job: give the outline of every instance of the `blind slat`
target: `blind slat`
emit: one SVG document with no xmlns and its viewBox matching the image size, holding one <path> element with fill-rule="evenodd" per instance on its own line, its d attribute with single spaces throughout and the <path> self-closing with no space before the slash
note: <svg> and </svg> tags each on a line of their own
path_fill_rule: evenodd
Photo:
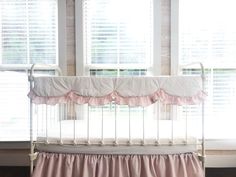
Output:
<svg viewBox="0 0 236 177">
<path fill-rule="evenodd" d="M 105 63 L 103 64 L 115 63 L 119 64 L 126 63 L 142 63 L 146 64 L 151 63 L 152 49 L 152 24 L 152 0 L 125 0 L 127 1 L 120 0 L 116 0 L 112 1 L 108 0 L 83 0 L 83 9 L 84 27 L 85 31 L 84 36 L 86 43 L 85 49 L 86 49 L 85 53 L 87 60 L 87 64 L 92 64 Z M 133 4 L 131 9 L 128 5 L 124 7 L 124 2 L 126 4 Z M 136 57 L 136 61 L 133 60 L 134 57 Z"/>
</svg>

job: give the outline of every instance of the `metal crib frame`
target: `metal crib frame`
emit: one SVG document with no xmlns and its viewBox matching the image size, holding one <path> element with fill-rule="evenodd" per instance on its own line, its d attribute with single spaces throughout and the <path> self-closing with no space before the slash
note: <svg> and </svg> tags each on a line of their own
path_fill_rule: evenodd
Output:
<svg viewBox="0 0 236 177">
<path fill-rule="evenodd" d="M 33 103 L 31 98 L 30 100 L 30 155 L 29 153 L 30 159 L 30 174 L 32 175 L 34 163 L 34 161 L 37 157 L 37 153 L 35 151 L 34 153 L 35 145 L 33 138 Z M 33 81 L 34 73 L 34 71 L 37 70 L 41 70 L 39 71 L 46 70 L 52 70 L 57 71 L 59 75 L 62 75 L 62 71 L 61 70 L 58 66 L 54 65 L 45 65 L 33 64 L 31 67 L 30 71 L 30 75 L 28 76 L 28 80 L 30 83 L 30 90 L 32 90 L 33 86 L 34 79 Z"/>
<path fill-rule="evenodd" d="M 34 161 L 37 157 L 37 152 L 34 152 L 35 147 L 35 143 L 33 139 L 33 103 L 31 98 L 30 101 L 30 141 L 31 147 L 29 157 L 30 155 L 30 173 L 32 174 L 33 171 Z M 52 65 L 53 66 L 47 65 L 34 65 L 36 64 L 32 65 L 28 79 L 30 83 L 30 90 L 34 89 L 33 88 L 34 76 L 34 71 L 37 70 L 52 70 L 57 71 L 59 75 L 62 75 L 61 69 L 59 67 Z M 204 134 L 205 120 L 204 122 L 205 117 L 204 115 L 205 109 L 205 105 L 203 100 L 202 105 L 202 132 L 201 151 L 201 155 L 199 155 L 199 157 L 202 162 L 203 169 L 205 170 L 205 138 Z M 117 139 L 116 130 L 115 131 L 115 141 L 111 144 L 108 143 L 108 145 L 143 145 L 143 146 L 148 145 L 152 145 L 156 146 L 160 145 L 158 141 L 158 140 L 153 144 L 145 144 L 145 140 L 144 129 L 143 130 L 143 141 L 140 143 L 134 144 L 130 141 L 127 143 L 121 144 L 123 143 L 118 143 Z M 192 65 L 200 65 L 201 70 L 202 86 L 203 91 L 205 88 L 205 82 L 204 84 L 205 79 L 204 66 L 200 63 L 193 63 L 186 65 L 183 67 L 188 67 Z M 89 145 L 93 145 L 89 140 L 89 134 L 86 143 L 81 143 L 79 144 Z M 100 141 L 100 145 L 105 145 L 107 144 L 103 142 L 105 141 Z M 174 145 L 172 140 L 166 145 Z M 78 143 L 74 141 L 72 144 L 77 145 Z M 62 140 L 61 142 L 55 144 L 63 144 Z M 143 127 L 144 125 L 144 120 L 143 118 Z M 172 128 L 172 135 L 173 133 L 173 126 Z M 116 114 L 115 116 L 115 122 L 116 120 Z M 116 105 L 115 108 L 116 110 Z"/>
</svg>

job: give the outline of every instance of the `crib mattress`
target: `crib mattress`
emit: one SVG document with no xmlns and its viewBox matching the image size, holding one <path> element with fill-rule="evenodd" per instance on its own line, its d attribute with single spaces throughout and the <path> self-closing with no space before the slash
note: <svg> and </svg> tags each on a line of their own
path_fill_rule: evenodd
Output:
<svg viewBox="0 0 236 177">
<path fill-rule="evenodd" d="M 169 146 L 165 145 L 159 146 L 89 146 L 79 145 L 75 146 L 69 145 L 52 145 L 54 144 L 49 145 L 41 144 L 37 144 L 36 148 L 40 151 L 48 152 L 61 153 L 68 153 L 89 154 L 118 154 L 116 155 L 126 154 L 133 155 L 131 154 L 143 155 L 164 154 L 175 154 L 193 152 L 197 152 L 197 148 L 196 145 L 187 145 Z"/>
</svg>

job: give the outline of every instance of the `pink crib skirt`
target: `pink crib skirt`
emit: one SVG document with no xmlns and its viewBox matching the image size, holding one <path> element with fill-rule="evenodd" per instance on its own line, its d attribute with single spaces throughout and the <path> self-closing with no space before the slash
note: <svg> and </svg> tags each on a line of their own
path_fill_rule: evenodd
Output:
<svg viewBox="0 0 236 177">
<path fill-rule="evenodd" d="M 188 153 L 165 155 L 113 155 L 81 154 L 73 154 L 53 153 L 49 153 L 41 152 L 38 156 L 36 165 L 34 170 L 33 177 L 204 177 L 203 169 L 197 155 L 194 153 Z"/>
</svg>

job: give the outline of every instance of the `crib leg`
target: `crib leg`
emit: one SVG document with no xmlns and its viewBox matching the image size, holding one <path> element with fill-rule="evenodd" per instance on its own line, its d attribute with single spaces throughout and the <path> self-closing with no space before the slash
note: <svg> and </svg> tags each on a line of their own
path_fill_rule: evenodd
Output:
<svg viewBox="0 0 236 177">
<path fill-rule="evenodd" d="M 38 153 L 36 152 L 34 152 L 35 145 L 33 144 L 31 144 L 31 153 L 29 154 L 30 160 L 30 175 L 32 175 L 33 171 L 34 161 L 37 157 Z"/>
</svg>

